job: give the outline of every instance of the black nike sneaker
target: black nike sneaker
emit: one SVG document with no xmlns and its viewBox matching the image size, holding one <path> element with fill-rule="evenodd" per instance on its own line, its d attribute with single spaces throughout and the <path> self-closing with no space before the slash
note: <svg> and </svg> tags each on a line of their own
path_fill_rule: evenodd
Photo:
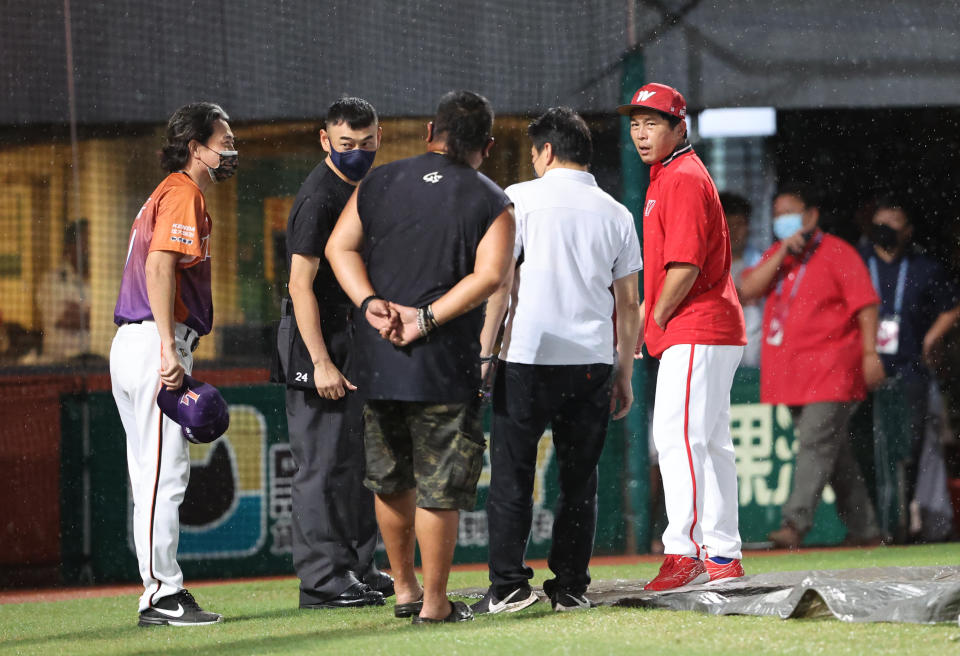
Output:
<svg viewBox="0 0 960 656">
<path fill-rule="evenodd" d="M 175 626 L 187 626 L 215 624 L 222 620 L 222 615 L 201 609 L 191 594 L 185 589 L 157 600 L 150 608 L 140 612 L 138 626 L 170 625 Z"/>
<path fill-rule="evenodd" d="M 471 608 L 475 614 L 497 614 L 503 612 L 515 612 L 523 609 L 537 602 L 538 598 L 535 592 L 528 586 L 519 586 L 501 599 L 497 599 L 492 585 L 482 599 L 471 606 Z"/>
</svg>

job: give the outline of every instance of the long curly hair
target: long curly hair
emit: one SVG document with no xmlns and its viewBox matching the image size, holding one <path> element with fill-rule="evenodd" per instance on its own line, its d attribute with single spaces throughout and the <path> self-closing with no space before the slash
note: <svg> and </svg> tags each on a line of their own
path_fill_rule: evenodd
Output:
<svg viewBox="0 0 960 656">
<path fill-rule="evenodd" d="M 218 104 L 207 102 L 197 102 L 185 105 L 175 111 L 168 122 L 166 134 L 166 143 L 163 147 L 160 157 L 160 164 L 163 169 L 172 173 L 183 169 L 189 160 L 188 144 L 192 139 L 204 144 L 212 134 L 217 120 L 229 121 L 229 116 Z"/>
</svg>

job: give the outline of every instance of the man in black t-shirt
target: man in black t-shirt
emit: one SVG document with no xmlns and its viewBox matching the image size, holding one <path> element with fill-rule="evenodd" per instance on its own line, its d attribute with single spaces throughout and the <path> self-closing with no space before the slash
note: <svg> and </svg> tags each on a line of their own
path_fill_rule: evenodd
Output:
<svg viewBox="0 0 960 656">
<path fill-rule="evenodd" d="M 278 355 L 283 373 L 279 382 L 286 382 L 286 407 L 290 444 L 297 467 L 292 486 L 293 524 L 292 542 L 294 565 L 300 581 L 300 608 L 334 608 L 384 604 L 384 597 L 393 594 L 392 579 L 374 566 L 373 558 L 378 536 L 371 492 L 363 486 L 364 464 L 361 423 L 362 393 L 349 381 L 352 353 L 350 322 L 351 306 L 323 256 L 328 237 L 348 198 L 372 165 L 382 135 L 375 110 L 367 101 L 357 98 L 343 98 L 330 106 L 320 142 L 328 155 L 307 177 L 296 198 L 288 220 L 287 241 L 290 298 L 283 301 L 283 317 L 278 335 Z"/>
<path fill-rule="evenodd" d="M 368 399 L 365 408 L 366 485 L 376 493 L 377 517 L 396 582 L 396 617 L 413 616 L 414 624 L 472 620 L 472 611 L 462 602 L 450 603 L 446 596 L 447 580 L 456 543 L 460 509 L 473 509 L 485 446 L 479 410 L 480 363 L 479 340 L 483 319 L 482 303 L 504 282 L 513 256 L 514 222 L 511 202 L 499 187 L 476 170 L 492 146 L 493 113 L 486 99 L 470 91 L 450 92 L 442 98 L 434 121 L 428 124 L 428 153 L 382 166 L 366 178 L 348 202 L 327 244 L 326 255 L 342 287 L 368 320 L 357 322 L 358 383 Z M 423 566 L 423 589 L 414 574 L 414 552 L 418 542 Z"/>
</svg>

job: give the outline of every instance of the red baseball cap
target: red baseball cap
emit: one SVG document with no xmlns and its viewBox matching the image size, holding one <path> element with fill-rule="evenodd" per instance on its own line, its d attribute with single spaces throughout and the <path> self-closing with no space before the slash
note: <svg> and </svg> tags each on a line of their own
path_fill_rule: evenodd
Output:
<svg viewBox="0 0 960 656">
<path fill-rule="evenodd" d="M 647 108 L 656 110 L 681 119 L 686 119 L 686 101 L 679 91 L 667 85 L 656 83 L 648 83 L 636 91 L 633 95 L 630 104 L 622 105 L 617 108 L 618 113 L 625 116 L 630 116 L 631 112 L 638 108 Z"/>
</svg>

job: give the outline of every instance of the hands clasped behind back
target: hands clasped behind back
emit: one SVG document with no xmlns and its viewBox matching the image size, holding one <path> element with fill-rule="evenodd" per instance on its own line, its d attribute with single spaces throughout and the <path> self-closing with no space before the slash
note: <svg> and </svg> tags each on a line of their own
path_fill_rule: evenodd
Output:
<svg viewBox="0 0 960 656">
<path fill-rule="evenodd" d="M 382 338 L 397 346 L 406 346 L 422 336 L 417 323 L 417 308 L 377 299 L 369 304 L 365 317 L 372 327 L 377 330 Z"/>
</svg>

